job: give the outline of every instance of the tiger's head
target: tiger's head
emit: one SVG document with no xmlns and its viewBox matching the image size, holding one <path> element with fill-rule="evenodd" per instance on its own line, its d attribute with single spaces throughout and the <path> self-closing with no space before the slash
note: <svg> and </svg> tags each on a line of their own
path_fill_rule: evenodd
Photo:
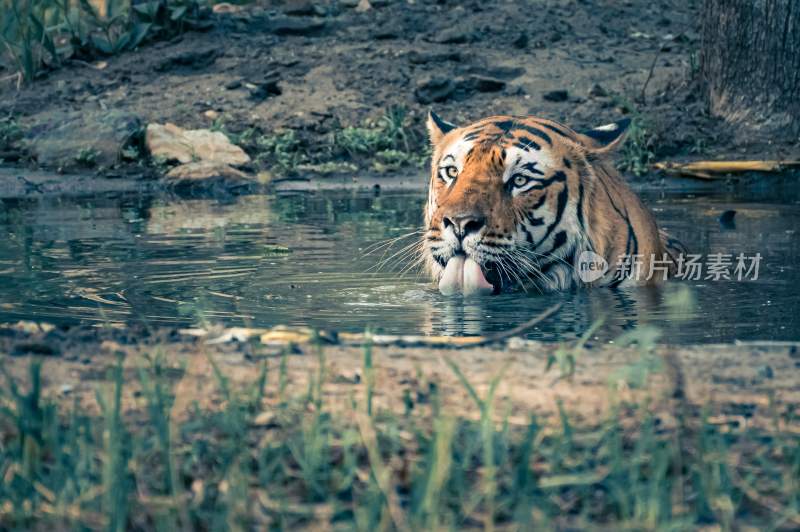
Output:
<svg viewBox="0 0 800 532">
<path fill-rule="evenodd" d="M 597 166 L 604 167 L 605 155 L 620 144 L 629 121 L 625 120 L 584 133 L 578 133 L 556 122 L 532 117 L 493 116 L 459 128 L 430 112 L 427 124 L 433 149 L 423 248 L 428 270 L 443 294 L 496 293 L 514 288 L 568 286 L 575 252 L 586 248 L 585 202 Z"/>
</svg>

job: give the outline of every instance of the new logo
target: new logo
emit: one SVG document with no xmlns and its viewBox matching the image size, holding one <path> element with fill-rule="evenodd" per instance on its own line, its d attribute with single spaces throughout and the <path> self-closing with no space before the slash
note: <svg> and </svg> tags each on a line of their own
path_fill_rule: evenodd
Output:
<svg viewBox="0 0 800 532">
<path fill-rule="evenodd" d="M 608 270 L 608 263 L 603 257 L 592 251 L 586 250 L 581 253 L 578 257 L 575 266 L 577 270 L 579 278 L 586 283 L 590 283 L 603 277 Z"/>
</svg>

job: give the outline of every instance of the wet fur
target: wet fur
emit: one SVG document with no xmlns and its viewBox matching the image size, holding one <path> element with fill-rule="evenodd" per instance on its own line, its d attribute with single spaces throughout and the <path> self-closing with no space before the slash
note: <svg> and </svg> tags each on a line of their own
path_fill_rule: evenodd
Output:
<svg viewBox="0 0 800 532">
<path fill-rule="evenodd" d="M 555 122 L 534 117 L 493 116 L 464 127 L 454 127 L 432 114 L 428 122 L 433 149 L 428 199 L 425 210 L 424 252 L 428 271 L 433 280 L 438 280 L 449 257 L 456 253 L 465 253 L 489 270 L 504 288 L 559 290 L 583 284 L 573 266 L 576 257 L 585 250 L 591 250 L 605 258 L 611 268 L 606 275 L 591 284 L 612 286 L 644 282 L 649 272 L 651 257 L 666 258 L 671 272 L 680 246 L 659 229 L 652 214 L 624 181 L 610 161 L 609 154 L 622 143 L 627 121 L 607 126 L 582 134 Z M 456 239 L 443 226 L 444 217 L 479 215 L 487 224 L 476 234 L 465 237 L 460 250 Z M 633 280 L 617 281 L 615 268 L 621 255 L 641 255 L 641 274 Z M 440 177 L 439 169 L 443 163 L 458 166 L 458 176 L 450 183 Z M 528 180 L 524 190 L 508 185 L 519 172 Z M 662 276 L 658 271 L 650 282 L 657 282 Z"/>
</svg>

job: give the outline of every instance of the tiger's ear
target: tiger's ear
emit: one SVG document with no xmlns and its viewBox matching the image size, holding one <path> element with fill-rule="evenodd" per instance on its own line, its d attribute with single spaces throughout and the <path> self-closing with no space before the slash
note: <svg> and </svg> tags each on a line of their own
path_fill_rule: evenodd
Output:
<svg viewBox="0 0 800 532">
<path fill-rule="evenodd" d="M 457 126 L 444 120 L 431 110 L 428 115 L 427 126 L 431 143 L 434 145 L 438 144 L 445 135 L 450 131 L 456 128 Z"/>
<path fill-rule="evenodd" d="M 598 154 L 606 154 L 612 152 L 621 146 L 625 140 L 628 128 L 631 122 L 631 118 L 626 118 L 619 121 L 609 124 L 597 127 L 590 130 L 581 132 L 582 135 L 589 137 L 590 141 L 588 146 L 593 153 Z"/>
</svg>

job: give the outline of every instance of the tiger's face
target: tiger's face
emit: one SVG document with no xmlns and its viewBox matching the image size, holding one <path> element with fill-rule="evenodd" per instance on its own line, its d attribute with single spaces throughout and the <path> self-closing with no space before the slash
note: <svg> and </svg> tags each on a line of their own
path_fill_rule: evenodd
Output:
<svg viewBox="0 0 800 532">
<path fill-rule="evenodd" d="M 569 275 L 553 267 L 569 263 L 584 234 L 581 206 L 588 153 L 599 146 L 590 139 L 554 122 L 528 117 L 494 116 L 464 127 L 455 127 L 431 113 L 427 122 L 433 148 L 428 200 L 425 211 L 424 251 L 430 273 L 443 293 L 494 293 L 519 287 L 547 285 L 552 275 Z"/>
</svg>

